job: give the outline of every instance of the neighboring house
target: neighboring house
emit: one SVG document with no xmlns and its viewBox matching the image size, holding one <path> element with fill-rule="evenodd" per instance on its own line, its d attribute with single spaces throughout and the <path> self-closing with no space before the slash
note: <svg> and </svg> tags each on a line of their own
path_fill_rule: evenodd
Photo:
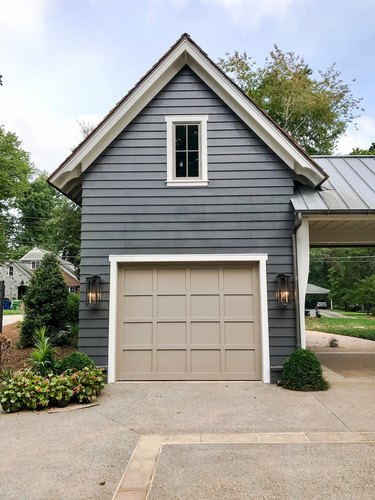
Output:
<svg viewBox="0 0 375 500">
<path fill-rule="evenodd" d="M 11 300 L 16 299 L 21 299 L 26 292 L 29 283 L 36 269 L 38 269 L 44 256 L 48 251 L 35 247 L 17 261 L 9 261 L 0 266 L 0 280 L 4 280 L 5 290 L 5 297 Z M 59 264 L 68 288 L 70 292 L 78 292 L 80 286 L 79 279 L 75 274 L 74 266 L 70 263 L 58 257 Z"/>
<path fill-rule="evenodd" d="M 307 284 L 309 245 L 309 217 L 313 217 L 312 245 L 320 233 L 319 224 L 330 223 L 331 244 L 339 244 L 353 205 L 340 206 L 333 179 L 324 203 L 321 198 L 328 176 L 315 159 L 310 157 L 218 68 L 186 33 L 171 48 L 49 178 L 49 182 L 82 207 L 81 296 L 79 349 L 88 353 L 99 365 L 108 366 L 108 380 L 276 380 L 286 356 L 305 343 L 304 326 L 304 296 Z M 355 206 L 357 217 L 367 217 L 375 207 L 374 199 L 369 194 L 372 207 Z M 100 277 L 100 304 L 93 309 L 95 292 L 91 287 Z"/>
</svg>

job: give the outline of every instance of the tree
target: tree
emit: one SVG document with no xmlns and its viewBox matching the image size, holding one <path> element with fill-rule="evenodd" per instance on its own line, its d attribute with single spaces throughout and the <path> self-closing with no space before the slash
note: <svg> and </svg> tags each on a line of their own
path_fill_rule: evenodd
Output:
<svg viewBox="0 0 375 500">
<path fill-rule="evenodd" d="M 57 193 L 46 181 L 46 173 L 40 173 L 28 186 L 26 190 L 16 199 L 16 207 L 19 212 L 16 224 L 17 229 L 15 237 L 15 241 L 17 245 L 30 247 L 37 246 L 42 246 L 47 237 L 47 231 L 46 227 L 48 219 L 52 216 L 56 206 L 56 199 Z"/>
<path fill-rule="evenodd" d="M 339 138 L 345 131 L 347 127 L 356 117 L 356 113 L 360 108 L 360 99 L 354 98 L 350 86 L 342 81 L 334 64 L 325 71 L 319 71 L 317 79 L 313 75 L 313 69 L 299 56 L 292 52 L 285 53 L 275 44 L 263 67 L 258 67 L 246 53 L 235 52 L 231 56 L 228 52 L 225 58 L 219 59 L 219 66 L 230 75 L 239 86 L 310 154 L 331 154 Z"/>
<path fill-rule="evenodd" d="M 372 142 L 370 146 L 367 150 L 365 149 L 355 148 L 351 151 L 350 155 L 375 155 L 375 142 Z"/>
<path fill-rule="evenodd" d="M 63 277 L 57 258 L 52 254 L 46 254 L 41 262 L 40 268 L 36 270 L 32 278 L 24 299 L 25 313 L 25 317 L 22 325 L 20 339 L 20 346 L 25 347 L 33 344 L 33 337 L 36 329 L 46 326 L 48 335 L 52 340 L 56 339 L 58 332 L 65 327 L 67 319 L 67 300 L 68 290 Z"/>
<path fill-rule="evenodd" d="M 79 268 L 80 256 L 81 209 L 79 207 L 62 195 L 58 194 L 56 205 L 50 219 L 47 220 L 45 226 L 45 232 L 44 247 L 60 255 L 64 259 L 69 261 Z"/>
<path fill-rule="evenodd" d="M 32 172 L 29 154 L 21 148 L 21 142 L 15 134 L 4 130 L 3 126 L 0 125 L 0 261 L 7 259 L 9 249 L 8 240 L 8 236 L 11 230 L 11 209 L 14 208 L 16 198 L 22 194 L 28 185 L 28 178 Z"/>
<path fill-rule="evenodd" d="M 358 281 L 357 285 L 354 290 L 354 297 L 357 303 L 362 304 L 366 307 L 367 314 L 369 314 L 372 307 L 375 303 L 375 274 L 366 278 Z"/>
</svg>

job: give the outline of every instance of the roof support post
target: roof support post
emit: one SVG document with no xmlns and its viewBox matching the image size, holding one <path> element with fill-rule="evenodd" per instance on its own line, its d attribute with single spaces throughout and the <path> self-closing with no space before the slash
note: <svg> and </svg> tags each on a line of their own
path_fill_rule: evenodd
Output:
<svg viewBox="0 0 375 500">
<path fill-rule="evenodd" d="M 294 267 L 297 278 L 295 282 L 295 293 L 297 332 L 297 337 L 296 348 L 306 348 L 305 321 L 304 313 L 305 309 L 305 298 L 308 280 L 309 270 L 309 250 L 310 246 L 309 241 L 309 223 L 308 219 L 301 217 L 303 216 L 298 212 L 296 225 L 294 229 L 294 249 L 295 265 Z"/>
</svg>

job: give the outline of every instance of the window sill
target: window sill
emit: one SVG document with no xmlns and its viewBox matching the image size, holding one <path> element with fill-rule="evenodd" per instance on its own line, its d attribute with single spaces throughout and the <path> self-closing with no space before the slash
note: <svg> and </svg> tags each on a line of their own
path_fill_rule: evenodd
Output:
<svg viewBox="0 0 375 500">
<path fill-rule="evenodd" d="M 202 179 L 196 180 L 192 180 L 188 179 L 190 180 L 167 180 L 166 182 L 167 186 L 176 187 L 192 187 L 207 186 L 209 181 L 207 180 L 200 180 Z"/>
</svg>

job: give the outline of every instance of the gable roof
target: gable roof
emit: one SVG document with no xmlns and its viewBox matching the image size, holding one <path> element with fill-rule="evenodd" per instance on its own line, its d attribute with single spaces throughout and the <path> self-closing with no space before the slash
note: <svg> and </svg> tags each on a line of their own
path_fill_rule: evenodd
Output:
<svg viewBox="0 0 375 500">
<path fill-rule="evenodd" d="M 128 93 L 107 115 L 99 124 L 49 177 L 48 181 L 55 187 L 78 204 L 81 200 L 81 175 L 102 152 L 177 73 L 184 65 L 188 65 L 288 166 L 293 170 L 301 182 L 315 187 L 320 185 L 328 177 L 321 167 L 299 147 L 289 135 L 280 127 L 260 108 L 218 67 L 196 43 L 185 33 L 141 79 Z"/>
<path fill-rule="evenodd" d="M 53 253 L 38 247 L 34 247 L 22 257 L 17 261 L 18 266 L 25 272 L 32 276 L 33 272 L 26 263 L 34 261 L 41 261 L 46 254 Z M 69 276 L 73 280 L 78 283 L 78 279 L 75 273 L 75 268 L 73 264 L 67 261 L 56 255 L 60 266 L 62 268 L 62 272 Z"/>
<path fill-rule="evenodd" d="M 339 214 L 358 213 L 375 214 L 375 156 L 350 156 L 319 156 L 313 157 L 316 161 L 329 175 L 329 179 L 324 182 L 319 190 L 313 189 L 308 186 L 299 185 L 292 199 L 292 203 L 296 212 L 309 213 Z"/>
</svg>

